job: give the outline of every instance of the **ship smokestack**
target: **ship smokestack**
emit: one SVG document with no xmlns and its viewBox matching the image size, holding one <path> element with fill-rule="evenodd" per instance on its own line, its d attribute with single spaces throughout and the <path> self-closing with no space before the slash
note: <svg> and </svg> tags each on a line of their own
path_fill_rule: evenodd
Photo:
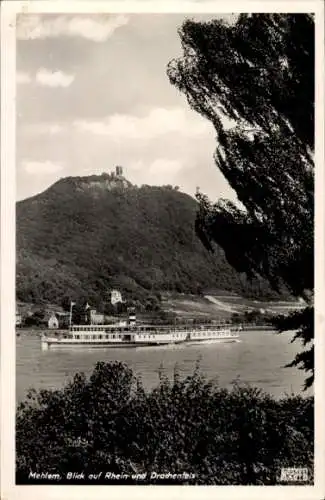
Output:
<svg viewBox="0 0 325 500">
<path fill-rule="evenodd" d="M 129 326 L 136 326 L 136 314 L 134 310 L 129 310 L 128 321 L 129 319 Z"/>
</svg>

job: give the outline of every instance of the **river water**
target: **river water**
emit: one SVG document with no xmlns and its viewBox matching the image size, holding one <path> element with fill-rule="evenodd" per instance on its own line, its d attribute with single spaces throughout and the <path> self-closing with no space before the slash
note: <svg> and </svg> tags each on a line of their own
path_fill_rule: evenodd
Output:
<svg viewBox="0 0 325 500">
<path fill-rule="evenodd" d="M 16 382 L 17 400 L 21 402 L 29 388 L 60 388 L 78 372 L 91 373 L 97 361 L 111 361 L 116 360 L 127 363 L 133 370 L 135 374 L 141 375 L 144 386 L 149 389 L 157 385 L 159 367 L 163 368 L 166 375 L 173 377 L 175 366 L 182 377 L 191 374 L 199 361 L 201 372 L 209 379 L 218 379 L 219 386 L 230 387 L 235 379 L 263 389 L 278 398 L 288 393 L 310 394 L 302 391 L 305 374 L 296 368 L 285 368 L 284 365 L 291 361 L 297 352 L 301 350 L 301 346 L 298 342 L 290 343 L 292 333 L 277 334 L 269 331 L 257 331 L 241 332 L 240 342 L 158 347 L 127 348 L 123 349 L 70 347 L 42 352 L 40 346 L 40 339 L 37 333 L 32 331 L 21 331 L 16 341 Z"/>
</svg>

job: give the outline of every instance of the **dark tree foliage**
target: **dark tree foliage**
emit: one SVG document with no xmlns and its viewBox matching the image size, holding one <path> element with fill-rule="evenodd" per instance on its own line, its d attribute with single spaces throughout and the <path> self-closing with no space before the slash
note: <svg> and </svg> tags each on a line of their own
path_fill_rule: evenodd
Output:
<svg viewBox="0 0 325 500">
<path fill-rule="evenodd" d="M 62 390 L 31 392 L 28 399 L 19 405 L 17 413 L 16 432 L 16 480 L 18 484 L 28 483 L 29 471 L 60 473 L 64 482 L 66 472 L 96 473 L 102 471 L 130 474 L 130 478 L 122 484 L 135 483 L 131 474 L 144 473 L 148 476 L 140 484 L 154 484 L 158 481 L 150 478 L 151 472 L 166 473 L 193 473 L 196 479 L 165 480 L 165 484 L 271 485 L 278 483 L 281 467 L 303 465 L 309 469 L 309 484 L 313 482 L 313 397 L 289 396 L 277 400 L 255 388 L 236 385 L 230 390 L 221 388 L 203 377 L 198 366 L 191 376 L 181 379 L 175 367 L 174 381 L 169 380 L 160 369 L 158 386 L 150 391 L 144 391 L 140 378 L 136 378 L 128 366 L 118 362 L 110 363 L 98 363 L 89 379 L 79 373 Z"/>
<path fill-rule="evenodd" d="M 304 297 L 312 305 L 314 253 L 314 165 L 313 161 L 314 143 L 314 21 L 311 14 L 242 14 L 232 26 L 219 20 L 204 23 L 187 20 L 179 31 L 184 54 L 181 58 L 170 62 L 168 69 L 169 80 L 186 95 L 190 106 L 212 122 L 217 134 L 216 164 L 236 192 L 243 209 L 224 199 L 212 204 L 205 195 L 197 195 L 200 206 L 196 221 L 196 231 L 206 248 L 213 252 L 215 242 L 223 248 L 229 263 L 236 269 L 249 277 L 263 276 L 275 290 L 285 286 L 293 295 Z M 290 329 L 298 328 L 297 337 L 312 343 L 313 325 L 311 321 L 306 325 L 304 313 L 296 313 L 294 319 L 287 319 L 286 327 Z M 309 386 L 313 380 L 313 348 L 297 356 L 293 363 L 312 373 L 305 383 Z"/>
</svg>

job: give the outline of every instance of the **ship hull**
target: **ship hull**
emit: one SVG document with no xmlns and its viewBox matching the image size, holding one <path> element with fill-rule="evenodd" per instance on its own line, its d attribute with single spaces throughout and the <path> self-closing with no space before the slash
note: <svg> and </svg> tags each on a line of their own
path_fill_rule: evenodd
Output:
<svg viewBox="0 0 325 500">
<path fill-rule="evenodd" d="M 229 343 L 238 342 L 239 338 L 237 337 L 225 337 L 223 338 L 210 339 L 198 340 L 190 340 L 186 341 L 186 344 L 189 345 L 203 345 L 219 343 Z"/>
<path fill-rule="evenodd" d="M 238 337 L 220 337 L 215 339 L 189 340 L 171 340 L 153 341 L 149 342 L 145 341 L 144 342 L 138 341 L 134 342 L 130 341 L 108 342 L 109 341 L 96 341 L 68 339 L 50 339 L 48 338 L 42 339 L 41 346 L 42 350 L 47 350 L 51 348 L 82 347 L 91 348 L 131 348 L 176 345 L 193 345 L 217 343 L 232 342 L 238 341 Z"/>
</svg>

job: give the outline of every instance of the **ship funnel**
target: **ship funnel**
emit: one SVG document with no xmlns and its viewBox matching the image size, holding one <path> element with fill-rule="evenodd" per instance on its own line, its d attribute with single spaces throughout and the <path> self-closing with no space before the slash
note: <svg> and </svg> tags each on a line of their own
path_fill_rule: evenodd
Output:
<svg viewBox="0 0 325 500">
<path fill-rule="evenodd" d="M 135 326 L 136 324 L 136 315 L 135 310 L 129 310 L 128 317 L 129 326 Z"/>
</svg>

